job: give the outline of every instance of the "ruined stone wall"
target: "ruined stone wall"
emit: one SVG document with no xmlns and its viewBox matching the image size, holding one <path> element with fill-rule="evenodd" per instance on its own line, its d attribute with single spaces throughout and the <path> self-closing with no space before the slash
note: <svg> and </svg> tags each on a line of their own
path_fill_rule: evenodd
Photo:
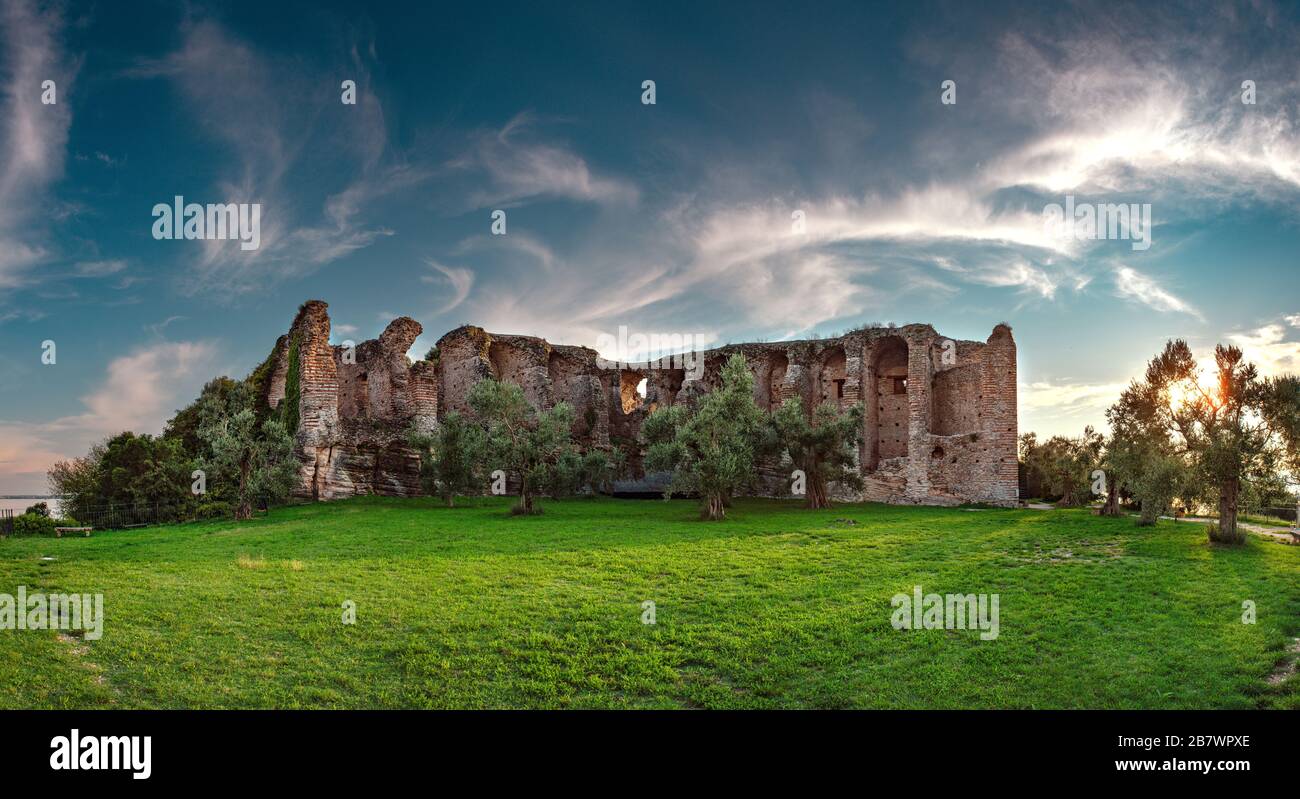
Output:
<svg viewBox="0 0 1300 799">
<path fill-rule="evenodd" d="M 979 488 L 971 493 L 987 501 L 1001 504 L 1014 503 L 1018 498 L 1018 471 L 1017 448 L 1018 429 L 1017 404 L 1017 362 L 1016 345 L 1009 326 L 1001 323 L 993 329 L 982 356 L 982 368 L 979 417 L 984 438 L 982 456 L 972 476 Z"/>
<path fill-rule="evenodd" d="M 574 438 L 582 447 L 624 447 L 634 470 L 640 468 L 640 426 L 654 409 L 694 401 L 719 385 L 722 366 L 734 352 L 744 356 L 754 377 L 754 400 L 767 411 L 790 398 L 801 397 L 808 412 L 825 401 L 842 408 L 864 403 L 862 442 L 856 457 L 866 485 L 860 493 L 833 486 L 837 498 L 906 503 L 952 504 L 973 501 L 1012 505 L 1017 500 L 1016 427 L 1016 350 L 1010 329 L 1000 324 L 986 342 L 946 340 L 929 325 L 861 329 L 833 339 L 725 346 L 690 357 L 637 364 L 610 364 L 586 347 L 554 345 L 536 337 L 495 334 L 467 325 L 443 335 L 430 359 L 412 363 L 406 355 L 422 328 L 412 318 L 395 319 L 379 338 L 347 349 L 329 344 L 329 321 L 325 303 L 305 303 L 288 334 L 277 341 L 268 392 L 272 408 L 289 394 L 291 353 L 298 363 L 300 495 L 322 499 L 368 493 L 407 495 L 419 493 L 419 457 L 404 443 L 408 429 L 434 430 L 438 419 L 453 411 L 469 414 L 468 396 L 479 380 L 500 379 L 520 386 L 529 402 L 541 410 L 566 401 L 575 409 Z M 787 496 L 790 464 L 775 461 L 758 465 L 760 494 Z"/>
<path fill-rule="evenodd" d="M 932 431 L 939 435 L 949 435 L 979 429 L 980 395 L 982 371 L 979 364 L 975 363 L 949 369 L 936 373 L 934 381 Z"/>
<path fill-rule="evenodd" d="M 405 444 L 409 428 L 432 429 L 437 417 L 437 381 L 431 365 L 424 362 L 412 365 L 405 354 L 421 331 L 419 323 L 404 317 L 393 321 L 379 338 L 349 348 L 329 344 L 330 323 L 325 302 L 313 301 L 304 304 L 290 331 L 272 375 L 279 374 L 283 360 L 287 382 L 295 377 L 288 365 L 296 351 L 299 407 L 295 446 L 300 465 L 299 496 L 324 499 L 362 494 L 417 495 L 420 491 L 418 454 Z M 276 388 L 273 376 L 272 399 L 278 404 L 290 392 Z"/>
</svg>

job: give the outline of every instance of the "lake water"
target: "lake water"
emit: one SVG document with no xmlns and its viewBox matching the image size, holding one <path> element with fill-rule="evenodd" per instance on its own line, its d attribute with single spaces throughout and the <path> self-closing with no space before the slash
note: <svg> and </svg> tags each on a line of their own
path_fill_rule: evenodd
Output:
<svg viewBox="0 0 1300 799">
<path fill-rule="evenodd" d="M 49 505 L 52 513 L 57 512 L 58 503 L 56 499 L 52 498 L 36 498 L 10 499 L 0 498 L 0 509 L 12 509 L 15 516 L 22 514 L 25 509 L 39 502 L 44 501 Z"/>
</svg>

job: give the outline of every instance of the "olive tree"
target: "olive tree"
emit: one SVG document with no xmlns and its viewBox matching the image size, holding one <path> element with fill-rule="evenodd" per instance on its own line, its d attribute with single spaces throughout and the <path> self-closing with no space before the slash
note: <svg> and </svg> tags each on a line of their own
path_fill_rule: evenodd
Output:
<svg viewBox="0 0 1300 799">
<path fill-rule="evenodd" d="M 769 420 L 779 448 L 788 456 L 793 466 L 805 474 L 805 503 L 810 510 L 830 507 L 828 488 L 832 483 L 840 483 L 861 489 L 862 479 L 856 467 L 855 452 L 861 436 L 863 410 L 860 404 L 841 412 L 833 403 L 823 403 L 817 406 L 810 419 L 799 397 L 786 400 L 772 415 Z"/>
<path fill-rule="evenodd" d="M 1210 540 L 1222 543 L 1243 543 L 1244 537 L 1236 522 L 1244 485 L 1275 476 L 1281 468 L 1300 466 L 1300 380 L 1293 376 L 1264 379 L 1236 346 L 1216 346 L 1211 383 L 1203 383 L 1199 366 L 1185 340 L 1170 340 L 1162 352 L 1150 361 L 1143 379 L 1133 381 L 1107 416 L 1129 439 L 1185 466 L 1196 483 L 1213 497 L 1218 507 L 1218 522 L 1209 527 Z M 1141 478 L 1165 486 L 1160 477 L 1161 459 L 1133 469 Z M 1185 495 L 1198 493 L 1193 486 L 1177 493 Z"/>
<path fill-rule="evenodd" d="M 645 459 L 646 469 L 672 471 L 672 477 L 665 496 L 678 492 L 699 494 L 702 504 L 701 517 L 710 520 L 723 520 L 730 497 L 753 482 L 755 460 L 763 445 L 764 429 L 763 413 L 753 401 L 753 377 L 742 354 L 734 354 L 723 367 L 721 386 L 698 399 L 694 405 L 675 405 L 649 414 L 640 431 L 648 446 Z"/>
<path fill-rule="evenodd" d="M 441 497 L 449 507 L 455 507 L 455 496 L 473 493 L 481 484 L 481 470 L 486 442 L 483 429 L 454 410 L 444 416 L 433 433 L 414 430 L 408 433 L 408 443 L 419 452 L 421 461 L 421 482 L 426 493 Z"/>
<path fill-rule="evenodd" d="M 532 408 L 519 386 L 494 380 L 482 380 L 471 389 L 469 403 L 477 418 L 485 426 L 485 449 L 488 466 L 497 466 L 517 476 L 520 482 L 520 498 L 512 510 L 513 514 L 533 514 L 542 512 L 535 498 L 546 488 L 553 485 L 558 463 L 567 459 L 573 448 L 570 433 L 575 417 L 572 407 L 564 401 L 539 414 Z"/>
<path fill-rule="evenodd" d="M 199 437 L 206 445 L 209 454 L 201 461 L 210 482 L 220 482 L 233 497 L 234 518 L 240 520 L 252 517 L 252 499 L 260 497 L 271 501 L 287 498 L 298 477 L 298 465 L 293 453 L 293 438 L 280 420 L 274 416 L 257 425 L 250 390 L 241 382 L 237 389 L 224 396 L 213 395 L 206 397 L 200 409 Z"/>
</svg>

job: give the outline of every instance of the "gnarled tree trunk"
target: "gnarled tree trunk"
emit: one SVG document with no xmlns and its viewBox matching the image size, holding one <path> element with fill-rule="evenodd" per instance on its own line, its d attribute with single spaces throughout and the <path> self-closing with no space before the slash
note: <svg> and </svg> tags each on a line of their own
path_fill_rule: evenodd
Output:
<svg viewBox="0 0 1300 799">
<path fill-rule="evenodd" d="M 1217 527 L 1211 527 L 1209 535 L 1211 540 L 1220 543 L 1237 544 L 1244 543 L 1245 536 L 1238 527 L 1237 520 L 1240 483 L 1238 479 L 1229 479 L 1220 486 L 1219 511 L 1219 518 Z"/>
<path fill-rule="evenodd" d="M 1143 501 L 1141 502 L 1138 526 L 1151 526 L 1155 525 L 1158 519 L 1159 513 L 1162 508 L 1149 501 Z"/>
<path fill-rule="evenodd" d="M 725 497 L 721 494 L 710 494 L 707 498 L 705 506 L 701 513 L 702 517 L 708 520 L 721 520 L 725 519 Z"/>
<path fill-rule="evenodd" d="M 1100 515 L 1105 516 L 1117 517 L 1121 515 L 1119 500 L 1118 482 L 1112 478 L 1108 483 L 1107 498 L 1100 511 Z"/>
<path fill-rule="evenodd" d="M 513 512 L 517 515 L 534 515 L 540 512 L 534 502 L 534 494 L 525 480 L 521 486 L 519 499 Z"/>
<path fill-rule="evenodd" d="M 251 464 L 246 457 L 241 464 L 238 492 L 238 500 L 235 507 L 234 514 L 235 520 L 246 520 L 252 517 L 251 501 L 247 495 L 247 486 L 251 470 Z"/>
<path fill-rule="evenodd" d="M 806 496 L 806 507 L 810 509 L 818 509 L 829 508 L 831 505 L 826 484 L 824 480 L 816 477 L 810 477 L 808 482 Z"/>
</svg>

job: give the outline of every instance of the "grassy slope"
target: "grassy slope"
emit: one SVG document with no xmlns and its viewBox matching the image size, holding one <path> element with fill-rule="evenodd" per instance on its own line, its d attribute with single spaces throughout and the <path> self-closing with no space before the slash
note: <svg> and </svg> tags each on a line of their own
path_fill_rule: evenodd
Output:
<svg viewBox="0 0 1300 799">
<path fill-rule="evenodd" d="M 1265 683 L 1291 637 L 1300 635 L 1300 549 L 1254 539 L 1241 549 L 1212 548 L 1199 527 L 1163 523 L 1153 530 L 1072 511 L 978 511 L 862 505 L 808 513 L 789 501 L 742 500 L 725 523 L 696 522 L 693 504 L 604 500 L 547 503 L 544 517 L 510 518 L 505 499 L 476 499 L 477 506 L 445 510 L 431 501 L 366 499 L 278 510 L 267 519 L 105 533 L 89 538 L 0 540 L 0 591 L 103 592 L 106 630 L 99 642 L 59 639 L 52 632 L 0 631 L 0 707 L 1300 707 L 1300 677 L 1273 688 Z M 986 643 L 973 631 L 894 631 L 889 597 L 917 584 L 927 591 L 1001 594 L 1001 637 Z M 357 625 L 340 624 L 344 599 L 358 603 Z M 657 625 L 642 625 L 640 602 L 657 603 Z M 1241 624 L 1242 601 L 1257 603 L 1258 624 Z M 259 569 L 239 565 L 241 555 L 266 561 Z"/>
</svg>

